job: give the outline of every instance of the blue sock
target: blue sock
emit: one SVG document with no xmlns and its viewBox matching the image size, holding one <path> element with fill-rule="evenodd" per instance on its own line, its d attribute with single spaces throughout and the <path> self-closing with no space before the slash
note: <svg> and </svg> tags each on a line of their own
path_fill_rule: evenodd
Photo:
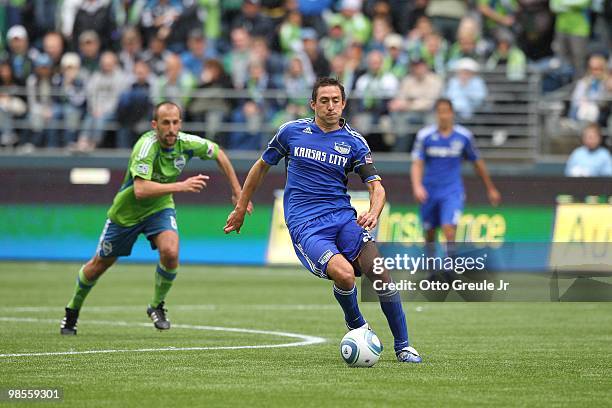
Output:
<svg viewBox="0 0 612 408">
<path fill-rule="evenodd" d="M 397 352 L 404 348 L 409 346 L 407 326 L 399 292 L 395 290 L 393 291 L 384 291 L 378 292 L 381 308 L 387 319 L 389 326 L 394 337 L 394 349 Z"/>
<path fill-rule="evenodd" d="M 354 329 L 363 326 L 366 322 L 359 309 L 357 299 L 357 289 L 355 285 L 350 291 L 343 290 L 339 288 L 334 284 L 333 289 L 334 295 L 344 312 L 346 323 L 349 329 Z"/>
</svg>

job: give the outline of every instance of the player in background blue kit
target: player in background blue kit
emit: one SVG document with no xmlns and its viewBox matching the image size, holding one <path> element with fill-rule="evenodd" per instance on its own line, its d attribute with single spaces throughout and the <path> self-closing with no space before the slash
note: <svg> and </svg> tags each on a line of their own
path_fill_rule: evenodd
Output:
<svg viewBox="0 0 612 408">
<path fill-rule="evenodd" d="M 310 105 L 315 114 L 315 118 L 295 120 L 282 125 L 259 160 L 251 168 L 234 211 L 228 217 L 224 232 L 240 231 L 245 218 L 246 206 L 271 166 L 285 160 L 287 179 L 284 194 L 284 207 L 285 219 L 297 256 L 305 267 L 316 276 L 334 281 L 333 294 L 344 311 L 346 324 L 349 329 L 369 326 L 359 310 L 355 277 L 364 274 L 371 280 L 379 279 L 386 283 L 392 282 L 388 272 L 376 276 L 373 271 L 375 258 L 380 256 L 369 230 L 375 228 L 385 203 L 385 192 L 379 175 L 373 164 L 370 150 L 364 138 L 349 127 L 341 116 L 346 104 L 344 88 L 338 80 L 331 78 L 320 78 L 314 85 Z M 394 348 L 399 362 L 421 363 L 420 355 L 409 343 L 405 318 L 399 293 L 395 290 L 377 291 L 381 306 L 394 337 Z M 370 194 L 370 210 L 357 216 L 347 193 L 348 173 L 356 172 L 367 186 Z"/>
<path fill-rule="evenodd" d="M 420 212 L 426 243 L 435 243 L 437 229 L 441 228 L 448 243 L 454 243 L 457 225 L 463 210 L 465 195 L 461 172 L 461 165 L 464 158 L 473 162 L 475 170 L 484 182 L 489 200 L 495 207 L 501 202 L 501 196 L 491 180 L 484 161 L 481 159 L 472 134 L 469 130 L 462 126 L 454 124 L 454 111 L 450 100 L 442 98 L 437 101 L 435 105 L 437 124 L 421 129 L 417 135 L 412 154 L 411 178 L 414 197 L 421 206 Z"/>
</svg>

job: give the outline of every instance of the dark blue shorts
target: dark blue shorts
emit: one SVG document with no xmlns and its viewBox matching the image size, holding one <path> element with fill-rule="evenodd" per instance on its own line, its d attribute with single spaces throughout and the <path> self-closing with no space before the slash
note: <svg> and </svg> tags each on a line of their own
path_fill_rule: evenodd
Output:
<svg viewBox="0 0 612 408">
<path fill-rule="evenodd" d="M 127 227 L 123 227 L 113 222 L 109 219 L 106 223 L 101 235 L 96 253 L 101 257 L 105 258 L 125 256 L 129 256 L 138 237 L 141 233 L 145 235 L 150 242 L 152 249 L 157 249 L 152 239 L 161 232 L 168 230 L 178 233 L 175 210 L 170 208 L 153 214 L 141 222 L 133 226 Z"/>
<path fill-rule="evenodd" d="M 420 213 L 423 229 L 427 230 L 445 225 L 457 225 L 463 212 L 464 204 L 464 195 L 463 191 L 442 194 L 434 192 L 432 195 L 428 190 L 429 196 L 425 203 L 420 207 Z"/>
<path fill-rule="evenodd" d="M 356 259 L 365 243 L 374 240 L 368 231 L 357 224 L 354 210 L 341 210 L 320 216 L 290 229 L 290 233 L 296 254 L 302 263 L 310 272 L 319 277 L 329 279 L 326 272 L 327 265 L 332 256 L 340 253 L 351 262 Z"/>
</svg>

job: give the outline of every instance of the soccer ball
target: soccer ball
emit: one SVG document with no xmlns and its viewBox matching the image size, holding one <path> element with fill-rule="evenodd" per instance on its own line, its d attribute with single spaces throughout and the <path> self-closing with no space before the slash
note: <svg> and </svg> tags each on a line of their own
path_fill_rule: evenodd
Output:
<svg viewBox="0 0 612 408">
<path fill-rule="evenodd" d="M 371 330 L 363 328 L 359 328 L 350 331 L 344 336 L 340 344 L 340 353 L 345 362 L 351 367 L 370 367 L 377 363 L 380 357 L 383 347 L 377 335 Z"/>
</svg>

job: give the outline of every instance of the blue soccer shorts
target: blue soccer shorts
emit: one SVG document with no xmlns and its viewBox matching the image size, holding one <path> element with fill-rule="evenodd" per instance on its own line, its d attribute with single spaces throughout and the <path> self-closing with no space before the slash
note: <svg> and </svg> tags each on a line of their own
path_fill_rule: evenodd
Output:
<svg viewBox="0 0 612 408">
<path fill-rule="evenodd" d="M 464 204 L 464 194 L 462 191 L 442 194 L 438 193 L 431 194 L 428 190 L 429 196 L 425 203 L 423 203 L 420 209 L 420 213 L 423 229 L 428 230 L 439 227 L 443 225 L 457 225 L 463 212 Z"/>
<path fill-rule="evenodd" d="M 168 208 L 151 215 L 141 222 L 133 226 L 125 227 L 119 225 L 109 220 L 107 220 L 101 235 L 96 253 L 101 257 L 106 258 L 114 257 L 129 256 L 138 237 L 142 233 L 147 237 L 153 250 L 157 249 L 153 241 L 155 236 L 164 231 L 170 230 L 178 233 L 175 209 Z"/>
<path fill-rule="evenodd" d="M 370 233 L 365 229 L 357 224 L 355 212 L 347 209 L 329 213 L 312 219 L 289 230 L 296 254 L 304 266 L 317 277 L 329 279 L 326 272 L 328 262 L 335 254 L 341 254 L 351 262 L 357 258 L 364 244 L 374 240 Z"/>
</svg>

